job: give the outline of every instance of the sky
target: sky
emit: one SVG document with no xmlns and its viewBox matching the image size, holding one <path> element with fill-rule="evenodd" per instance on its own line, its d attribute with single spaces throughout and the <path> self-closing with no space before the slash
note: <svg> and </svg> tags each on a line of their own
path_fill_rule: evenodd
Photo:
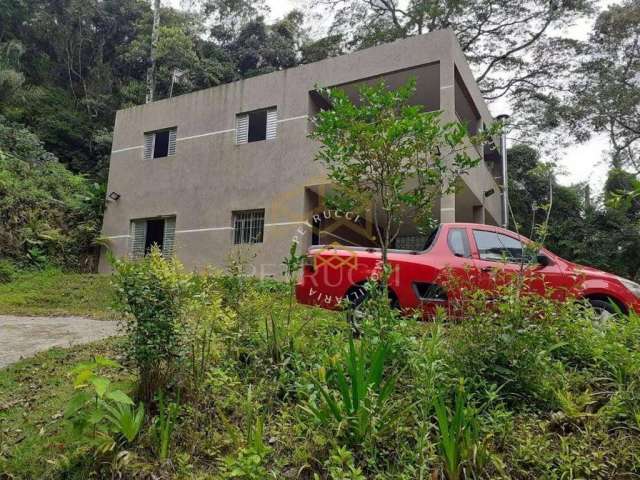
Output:
<svg viewBox="0 0 640 480">
<path fill-rule="evenodd" d="M 558 166 L 558 180 L 563 184 L 568 185 L 580 182 L 588 181 L 593 192 L 600 192 L 606 178 L 607 166 L 606 162 L 608 147 L 607 137 L 600 135 L 593 137 L 590 141 L 580 144 L 572 145 L 560 153 L 555 160 Z M 271 10 L 270 19 L 272 20 L 283 16 L 292 9 L 297 7 L 304 10 L 307 0 L 265 0 Z M 586 20 L 567 28 L 566 32 L 569 36 L 582 40 L 586 39 L 591 30 L 593 20 Z M 504 113 L 513 113 L 510 109 L 508 104 L 502 103 L 498 103 L 488 106 L 493 116 Z M 605 9 L 609 5 L 617 2 L 614 0 L 598 0 L 597 4 L 600 9 Z M 185 0 L 165 0 L 170 4 L 177 6 Z"/>
</svg>

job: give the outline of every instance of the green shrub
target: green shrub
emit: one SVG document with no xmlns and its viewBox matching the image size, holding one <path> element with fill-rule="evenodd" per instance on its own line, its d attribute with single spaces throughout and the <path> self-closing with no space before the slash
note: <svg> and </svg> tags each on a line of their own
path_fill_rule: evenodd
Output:
<svg viewBox="0 0 640 480">
<path fill-rule="evenodd" d="M 0 283 L 8 283 L 14 280 L 16 275 L 17 271 L 14 265 L 10 260 L 4 259 L 0 259 Z"/>
<path fill-rule="evenodd" d="M 142 259 L 134 261 L 113 259 L 114 271 L 113 282 L 116 299 L 116 308 L 125 314 L 125 327 L 128 338 L 126 354 L 135 364 L 139 373 L 139 395 L 146 402 L 152 401 L 158 391 L 163 391 L 176 372 L 177 363 L 184 357 L 187 348 L 184 335 L 185 327 L 182 316 L 186 310 L 194 292 L 194 283 L 193 276 L 184 272 L 182 265 L 173 258 L 165 259 L 157 248 L 153 248 L 150 254 Z"/>
<path fill-rule="evenodd" d="M 46 264 L 52 264 L 70 269 L 87 271 L 94 267 L 90 253 L 100 227 L 102 206 L 104 202 L 104 189 L 81 176 L 72 173 L 55 159 L 48 158 L 32 163 L 0 150 L 0 223 L 0 256 L 28 262 L 39 267 Z"/>
</svg>

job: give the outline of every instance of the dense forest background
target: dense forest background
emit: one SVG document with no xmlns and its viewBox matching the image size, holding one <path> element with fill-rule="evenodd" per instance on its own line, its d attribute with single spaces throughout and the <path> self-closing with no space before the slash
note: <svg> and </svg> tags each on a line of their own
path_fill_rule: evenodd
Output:
<svg viewBox="0 0 640 480">
<path fill-rule="evenodd" d="M 242 0 L 194 0 L 177 9 L 162 3 L 157 45 L 152 54 L 153 5 L 145 0 L 0 0 L 0 257 L 19 264 L 40 265 L 51 263 L 73 269 L 92 269 L 94 243 L 99 232 L 115 110 L 145 102 L 150 59 L 155 57 L 155 98 L 168 97 L 172 82 L 174 95 L 301 64 L 436 29 L 449 28 L 456 33 L 488 102 L 505 100 L 514 108 L 509 135 L 516 140 L 510 151 L 511 197 L 514 222 L 528 236 L 552 203 L 546 244 L 559 255 L 637 279 L 640 275 L 640 157 L 640 1 L 628 0 L 599 9 L 599 2 L 584 0 L 411 0 L 401 3 L 391 0 L 317 0 L 272 22 L 265 2 Z M 551 152 L 562 152 L 562 147 L 587 140 L 596 133 L 609 137 L 608 178 L 600 194 L 592 195 L 587 184 L 560 186 Z M 571 38 L 564 28 L 574 22 L 593 22 L 593 29 L 586 42 Z M 319 35 L 317 24 L 327 25 Z"/>
</svg>

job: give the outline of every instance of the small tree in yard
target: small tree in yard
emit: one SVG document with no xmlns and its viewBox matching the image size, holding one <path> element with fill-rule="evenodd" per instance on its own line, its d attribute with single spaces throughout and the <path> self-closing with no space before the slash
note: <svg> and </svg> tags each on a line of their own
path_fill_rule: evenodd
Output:
<svg viewBox="0 0 640 480">
<path fill-rule="evenodd" d="M 155 245 L 148 256 L 136 261 L 112 259 L 114 268 L 113 283 L 117 310 L 125 314 L 124 325 L 128 338 L 125 353 L 135 364 L 139 372 L 139 397 L 148 404 L 158 392 L 163 391 L 174 374 L 177 361 L 184 355 L 185 351 L 182 316 L 193 293 L 193 275 L 184 272 L 182 265 L 173 258 L 165 259 Z"/>
<path fill-rule="evenodd" d="M 382 261 L 386 268 L 389 247 L 399 234 L 404 216 L 412 215 L 420 229 L 430 225 L 433 202 L 439 195 L 454 192 L 456 179 L 478 163 L 479 159 L 472 158 L 466 153 L 471 144 L 482 144 L 494 132 L 486 131 L 477 136 L 469 136 L 466 126 L 458 122 L 443 123 L 440 111 L 425 112 L 422 105 L 412 105 L 408 103 L 415 91 L 415 79 L 396 90 L 389 90 L 382 81 L 374 86 L 364 86 L 359 90 L 360 105 L 354 104 L 343 90 L 324 89 L 332 108 L 320 112 L 315 119 L 316 126 L 311 136 L 322 143 L 316 159 L 324 164 L 338 192 L 332 201 L 345 210 L 363 211 L 372 207 L 377 237 L 382 253 Z"/>
</svg>

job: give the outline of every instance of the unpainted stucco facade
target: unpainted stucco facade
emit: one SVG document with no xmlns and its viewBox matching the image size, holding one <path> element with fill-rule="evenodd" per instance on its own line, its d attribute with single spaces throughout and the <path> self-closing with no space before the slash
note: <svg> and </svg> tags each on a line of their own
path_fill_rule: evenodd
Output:
<svg viewBox="0 0 640 480">
<path fill-rule="evenodd" d="M 313 160 L 319 145 L 307 137 L 315 107 L 311 94 L 319 86 L 342 86 L 355 92 L 354 82 L 372 81 L 381 77 L 393 84 L 415 75 L 419 98 L 431 109 L 442 109 L 445 122 L 472 115 L 476 126 L 493 122 L 453 33 L 449 31 L 438 31 L 314 63 L 255 77 L 119 111 L 116 116 L 107 192 L 117 192 L 118 200 L 108 200 L 102 232 L 116 256 L 124 256 L 131 252 L 132 220 L 175 216 L 175 255 L 190 269 L 225 265 L 234 245 L 233 212 L 264 209 L 264 231 L 261 243 L 245 246 L 258 276 L 279 276 L 282 262 L 295 236 L 305 249 L 314 240 L 309 210 L 320 187 L 328 183 L 321 164 Z M 499 193 L 485 198 L 483 193 L 493 189 L 498 192 L 495 173 L 486 160 L 462 178 L 462 187 L 459 193 L 442 197 L 435 212 L 441 221 L 483 221 L 498 224 L 501 220 Z M 277 111 L 276 135 L 274 139 L 236 144 L 237 114 L 274 106 Z M 162 158 L 144 159 L 145 133 L 175 127 L 175 154 Z M 100 271 L 109 270 L 105 256 L 101 255 Z"/>
</svg>

